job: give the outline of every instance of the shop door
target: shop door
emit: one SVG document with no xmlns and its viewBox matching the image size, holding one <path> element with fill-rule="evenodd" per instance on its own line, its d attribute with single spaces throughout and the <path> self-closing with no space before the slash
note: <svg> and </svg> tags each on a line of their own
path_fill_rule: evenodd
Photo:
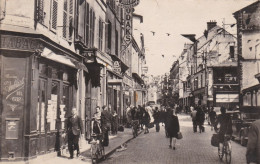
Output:
<svg viewBox="0 0 260 164">
<path fill-rule="evenodd" d="M 47 100 L 47 81 L 44 79 L 40 79 L 39 84 L 38 102 L 37 113 L 37 119 L 36 117 L 37 123 L 37 130 L 39 133 L 39 138 L 37 146 L 37 154 L 42 154 L 46 153 L 47 149 L 46 131 L 46 118 Z"/>
</svg>

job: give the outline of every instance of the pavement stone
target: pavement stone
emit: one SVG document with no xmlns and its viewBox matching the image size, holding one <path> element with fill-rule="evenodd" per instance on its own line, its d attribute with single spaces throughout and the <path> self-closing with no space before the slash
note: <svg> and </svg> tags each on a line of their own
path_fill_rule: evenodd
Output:
<svg viewBox="0 0 260 164">
<path fill-rule="evenodd" d="M 0 162 L 0 163 L 7 164 L 56 164 L 69 164 L 73 163 L 78 164 L 91 164 L 90 145 L 84 140 L 85 141 L 80 141 L 80 147 L 81 155 L 80 157 L 76 157 L 72 159 L 69 159 L 69 153 L 68 151 L 64 151 L 62 155 L 59 157 L 57 156 L 57 152 L 50 153 L 45 155 L 38 156 L 38 157 L 27 161 L 13 162 L 12 161 L 8 162 Z M 126 128 L 125 127 L 124 132 L 118 132 L 118 134 L 113 136 L 109 136 L 110 139 L 108 147 L 105 147 L 105 155 L 107 156 L 114 152 L 118 148 L 124 143 L 129 142 L 132 138 L 133 140 L 132 129 L 130 128 Z M 139 134 L 143 132 L 139 131 Z"/>
<path fill-rule="evenodd" d="M 190 116 L 181 114 L 182 115 L 178 115 L 180 122 L 180 128 L 183 135 L 183 139 L 177 141 L 176 150 L 169 149 L 169 139 L 165 137 L 165 133 L 163 125 L 160 127 L 160 131 L 158 134 L 155 130 L 155 128 L 150 129 L 150 133 L 146 134 L 142 134 L 138 136 L 135 140 L 130 141 L 128 144 L 127 150 L 122 152 L 116 152 L 112 155 L 105 161 L 101 163 L 108 164 L 130 164 L 134 163 L 143 164 L 202 164 L 220 164 L 224 163 L 219 160 L 218 155 L 217 147 L 213 147 L 210 142 L 213 132 L 209 126 L 205 125 L 205 133 L 193 133 L 191 120 Z M 232 141 L 232 164 L 246 164 L 245 152 L 246 154 L 246 148 L 237 143 Z"/>
</svg>

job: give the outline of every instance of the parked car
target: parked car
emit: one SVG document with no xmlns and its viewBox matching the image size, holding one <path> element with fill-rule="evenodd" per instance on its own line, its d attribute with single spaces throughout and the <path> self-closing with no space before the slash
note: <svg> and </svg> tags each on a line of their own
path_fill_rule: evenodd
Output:
<svg viewBox="0 0 260 164">
<path fill-rule="evenodd" d="M 246 146 L 247 144 L 248 138 L 248 134 L 249 128 L 252 122 L 260 118 L 259 115 L 259 113 L 246 113 L 238 111 L 230 111 L 226 113 L 230 113 L 232 117 L 232 127 L 233 133 L 232 135 L 234 140 L 238 140 L 242 146 Z"/>
</svg>

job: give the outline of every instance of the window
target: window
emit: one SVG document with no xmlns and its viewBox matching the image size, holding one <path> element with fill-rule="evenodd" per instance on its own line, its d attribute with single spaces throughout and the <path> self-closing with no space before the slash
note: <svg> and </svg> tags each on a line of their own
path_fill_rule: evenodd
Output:
<svg viewBox="0 0 260 164">
<path fill-rule="evenodd" d="M 94 45 L 94 36 L 95 22 L 95 14 L 93 10 L 94 9 L 90 9 L 90 23 L 89 36 L 89 40 L 90 38 L 88 46 L 91 47 L 95 46 Z"/>
<path fill-rule="evenodd" d="M 230 58 L 234 58 L 234 46 L 230 46 Z"/>
<path fill-rule="evenodd" d="M 89 5 L 87 2 L 86 11 L 87 15 L 86 16 L 86 24 L 85 22 L 86 28 L 85 26 L 86 29 L 85 34 L 86 40 L 85 38 L 86 42 L 86 45 L 88 45 L 89 41 L 89 34 L 90 26 L 89 28 L 90 24 L 90 18 L 89 9 Z"/>
<path fill-rule="evenodd" d="M 198 78 L 197 76 L 194 80 L 194 89 L 195 91 L 198 87 Z"/>
<path fill-rule="evenodd" d="M 203 75 L 201 75 L 201 81 L 200 79 L 201 83 L 201 89 L 203 86 Z"/>
<path fill-rule="evenodd" d="M 79 3 L 79 9 L 78 24 L 78 39 L 83 43 L 85 43 L 86 40 L 85 33 L 86 22 L 85 22 L 87 14 L 86 16 L 86 7 L 87 9 L 86 1 L 81 1 L 81 3 Z"/>
<path fill-rule="evenodd" d="M 108 42 L 107 47 L 110 51 L 111 49 L 111 42 L 112 30 L 111 23 L 108 19 L 107 29 L 108 33 Z"/>
<path fill-rule="evenodd" d="M 71 0 L 64 0 L 63 9 L 63 29 L 62 34 L 63 38 L 64 38 L 69 41 L 73 40 L 72 39 L 73 25 L 73 2 L 75 1 Z"/>
<path fill-rule="evenodd" d="M 118 40 L 118 31 L 116 29 L 115 34 L 115 53 L 118 57 L 118 43 L 119 45 Z"/>
<path fill-rule="evenodd" d="M 58 1 L 56 0 L 39 0 L 38 13 L 38 22 L 42 24 L 48 28 L 49 28 L 53 31 L 56 31 L 57 27 L 57 21 L 58 5 Z"/>
<path fill-rule="evenodd" d="M 103 42 L 103 22 L 100 18 L 99 20 L 99 48 L 102 52 Z"/>
</svg>

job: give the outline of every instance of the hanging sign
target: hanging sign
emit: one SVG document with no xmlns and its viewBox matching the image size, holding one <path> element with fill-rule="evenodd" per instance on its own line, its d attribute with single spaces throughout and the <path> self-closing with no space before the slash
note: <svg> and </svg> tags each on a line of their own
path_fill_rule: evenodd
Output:
<svg viewBox="0 0 260 164">
<path fill-rule="evenodd" d="M 137 6 L 139 4 L 140 0 L 118 0 L 116 1 L 118 6 L 123 8 L 130 9 L 128 8 L 133 8 Z"/>
<path fill-rule="evenodd" d="M 115 61 L 113 65 L 113 69 L 114 71 L 115 72 L 119 74 L 121 73 L 121 67 L 119 61 Z"/>
<path fill-rule="evenodd" d="M 125 49 L 128 47 L 132 40 L 132 17 L 133 9 L 126 9 L 125 12 L 125 17 L 124 28 L 125 26 L 124 31 L 125 29 L 124 41 L 123 46 L 125 46 L 124 50 Z"/>
</svg>

